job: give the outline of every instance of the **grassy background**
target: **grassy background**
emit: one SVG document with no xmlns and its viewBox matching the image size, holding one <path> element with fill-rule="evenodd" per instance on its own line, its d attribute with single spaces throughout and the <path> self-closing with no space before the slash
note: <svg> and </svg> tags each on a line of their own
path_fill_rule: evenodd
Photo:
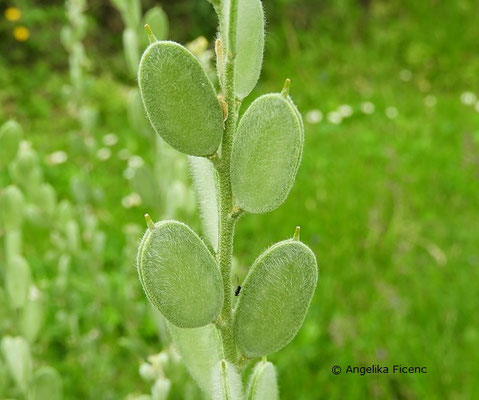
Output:
<svg viewBox="0 0 479 400">
<path fill-rule="evenodd" d="M 479 59 L 477 49 L 479 5 L 474 1 L 357 1 L 265 0 L 268 26 L 264 71 L 258 87 L 246 103 L 261 93 L 279 90 L 286 76 L 293 80 L 291 94 L 305 117 L 310 110 L 321 110 L 324 119 L 318 124 L 306 123 L 305 151 L 295 186 L 284 206 L 270 214 L 245 217 L 238 223 L 235 250 L 241 266 L 249 266 L 262 249 L 291 235 L 296 225 L 302 226 L 302 240 L 313 248 L 319 259 L 320 278 L 314 301 L 302 330 L 290 345 L 270 358 L 278 367 L 282 399 L 394 398 L 399 399 L 472 399 L 479 393 L 478 267 L 479 261 L 479 112 L 460 101 L 463 91 L 479 92 Z M 123 209 L 121 199 L 131 191 L 122 175 L 126 163 L 114 156 L 108 161 L 94 164 L 88 171 L 88 182 L 101 193 L 101 202 L 90 202 L 107 234 L 104 268 L 92 272 L 78 261 L 71 275 L 73 291 L 49 300 L 48 320 L 35 354 L 60 371 L 64 380 L 66 398 L 116 399 L 149 386 L 138 378 L 138 361 L 158 350 L 156 331 L 132 265 L 121 257 L 125 241 L 122 227 L 130 223 L 141 224 L 145 208 Z M 66 111 L 62 88 L 68 82 L 67 57 L 53 29 L 65 23 L 61 1 L 10 1 L 20 7 L 33 36 L 25 43 L 18 43 L 11 37 L 11 26 L 3 19 L 0 26 L 0 122 L 12 117 L 19 120 L 42 157 L 58 149 L 70 153 L 71 132 L 78 128 Z M 100 141 L 102 136 L 113 131 L 120 139 L 115 151 L 125 147 L 149 160 L 148 141 L 129 130 L 124 110 L 125 85 L 129 83 L 121 53 L 121 21 L 107 1 L 91 1 L 88 13 L 90 28 L 86 43 L 96 77 L 90 94 L 100 113 L 100 122 L 93 135 Z M 212 40 L 216 21 L 206 1 L 187 0 L 164 3 L 171 20 L 171 39 L 185 42 L 203 33 Z M 332 365 L 387 365 L 428 366 L 427 375 L 332 375 Z M 82 174 L 84 160 L 72 154 L 65 165 L 44 167 L 46 176 L 62 198 L 72 198 L 71 179 Z M 56 269 L 37 260 L 30 254 L 34 277 L 48 290 Z M 330 114 L 343 104 L 352 106 L 353 115 L 336 124 L 329 121 Z M 376 109 L 371 115 L 361 112 L 362 102 L 372 102 Z M 64 314 L 78 322 L 75 331 L 61 318 Z M 183 219 L 199 230 L 197 217 L 185 215 Z M 30 243 L 41 240 L 32 233 Z M 145 0 L 145 9 L 154 3 Z"/>
</svg>

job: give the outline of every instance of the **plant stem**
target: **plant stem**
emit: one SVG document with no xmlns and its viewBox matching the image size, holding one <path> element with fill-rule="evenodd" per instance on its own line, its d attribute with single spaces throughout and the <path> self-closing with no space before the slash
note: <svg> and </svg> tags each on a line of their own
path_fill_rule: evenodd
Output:
<svg viewBox="0 0 479 400">
<path fill-rule="evenodd" d="M 236 363 L 238 354 L 234 338 L 233 327 L 232 302 L 232 262 L 235 219 L 230 216 L 233 209 L 233 201 L 230 176 L 230 165 L 232 142 L 237 123 L 238 109 L 236 102 L 234 85 L 235 71 L 236 33 L 238 0 L 230 0 L 229 16 L 220 15 L 220 19 L 229 18 L 228 29 L 228 42 L 227 47 L 224 87 L 225 100 L 228 106 L 228 112 L 221 150 L 221 160 L 218 167 L 220 191 L 219 230 L 219 246 L 218 257 L 224 285 L 224 302 L 221 314 L 221 324 L 220 329 L 222 336 L 225 356 L 228 361 Z M 219 26 L 223 27 L 226 25 L 222 19 Z"/>
</svg>

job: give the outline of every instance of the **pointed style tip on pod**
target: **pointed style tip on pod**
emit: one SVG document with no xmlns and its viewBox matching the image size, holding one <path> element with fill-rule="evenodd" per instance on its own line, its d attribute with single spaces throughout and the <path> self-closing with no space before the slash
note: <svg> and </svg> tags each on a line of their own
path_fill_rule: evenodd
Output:
<svg viewBox="0 0 479 400">
<path fill-rule="evenodd" d="M 154 229 L 155 225 L 148 213 L 147 212 L 144 216 L 144 218 L 145 218 L 148 229 Z"/>
<path fill-rule="evenodd" d="M 300 233 L 301 227 L 299 226 L 297 226 L 294 233 L 293 237 L 293 241 L 300 241 Z"/>
<path fill-rule="evenodd" d="M 145 24 L 144 27 L 145 30 L 148 36 L 148 37 L 150 44 L 157 42 L 158 40 L 152 31 L 150 26 L 148 25 L 150 24 Z"/>
<path fill-rule="evenodd" d="M 291 84 L 291 80 L 289 78 L 287 79 L 286 79 L 282 90 L 281 93 L 284 96 L 282 97 L 288 98 Z"/>
<path fill-rule="evenodd" d="M 137 262 L 139 278 L 145 292 L 150 301 L 162 314 L 167 320 L 178 327 L 185 328 L 195 328 L 204 326 L 214 321 L 220 313 L 223 303 L 223 284 L 220 270 L 214 258 L 200 237 L 186 225 L 177 221 L 170 220 L 156 223 L 153 227 L 149 226 L 139 246 Z"/>
<path fill-rule="evenodd" d="M 274 245 L 261 254 L 255 261 L 242 285 L 242 294 L 239 298 L 234 317 L 234 330 L 239 349 L 243 355 L 250 358 L 263 356 L 276 352 L 285 346 L 295 337 L 303 322 L 310 305 L 316 287 L 318 276 L 318 269 L 315 255 L 306 245 L 298 241 L 285 240 Z"/>
</svg>

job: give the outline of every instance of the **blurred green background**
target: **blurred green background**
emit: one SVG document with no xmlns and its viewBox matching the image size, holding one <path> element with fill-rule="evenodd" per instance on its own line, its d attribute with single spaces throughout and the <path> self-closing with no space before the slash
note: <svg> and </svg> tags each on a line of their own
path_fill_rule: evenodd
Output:
<svg viewBox="0 0 479 400">
<path fill-rule="evenodd" d="M 271 214 L 244 216 L 237 225 L 235 255 L 243 272 L 265 247 L 292 235 L 296 224 L 301 226 L 302 240 L 313 248 L 318 258 L 321 278 L 303 328 L 289 346 L 269 358 L 277 365 L 282 399 L 473 399 L 479 396 L 479 119 L 478 1 L 470 0 L 275 0 L 263 0 L 267 18 L 267 41 L 262 78 L 243 108 L 261 93 L 280 90 L 286 77 L 292 80 L 291 95 L 305 118 L 306 134 L 304 156 L 295 185 L 285 204 Z M 58 202 L 69 201 L 81 230 L 88 215 L 94 218 L 99 236 L 95 240 L 83 235 L 81 251 L 71 251 L 67 281 L 59 284 L 59 261 L 48 256 L 54 246 L 50 226 L 23 223 L 24 251 L 36 283 L 45 297 L 45 322 L 32 350 L 36 365 L 51 365 L 61 374 L 65 399 L 117 399 L 149 391 L 149 383 L 141 379 L 137 367 L 150 355 L 162 350 L 155 322 L 136 275 L 133 250 L 143 230 L 143 214 L 148 211 L 154 219 L 162 218 L 162 206 L 155 208 L 135 196 L 128 170 L 139 155 L 146 164 L 155 162 L 150 138 L 131 129 L 126 110 L 127 89 L 136 85 L 126 66 L 122 48 L 123 20 L 109 0 L 89 0 L 85 11 L 86 31 L 83 41 L 88 59 L 88 84 L 81 100 L 95 110 L 95 123 L 85 128 L 71 110 L 77 100 L 70 90 L 69 56 L 60 39 L 60 31 L 68 22 L 62 0 L 3 0 L 0 12 L 0 124 L 15 118 L 23 127 L 24 137 L 37 152 L 44 178 L 54 188 Z M 207 0 L 142 1 L 144 11 L 159 3 L 170 19 L 170 39 L 185 43 L 204 35 L 212 47 L 217 20 Z M 427 374 L 345 375 L 347 365 L 366 366 L 373 365 L 427 366 Z M 17 334 L 3 291 L 0 298 L 0 336 Z M 200 231 L 200 222 L 196 212 L 178 210 L 176 216 Z M 0 188 L 13 181 L 6 166 L 0 173 Z M 19 396 L 6 377 L 3 384 L 4 396 Z M 100 236 L 105 241 L 100 254 L 90 250 Z M 344 369 L 340 376 L 333 375 L 330 368 L 337 363 Z M 20 16 L 6 14 L 9 6 L 19 10 Z M 6 260 L 2 243 L 0 262 Z"/>
</svg>

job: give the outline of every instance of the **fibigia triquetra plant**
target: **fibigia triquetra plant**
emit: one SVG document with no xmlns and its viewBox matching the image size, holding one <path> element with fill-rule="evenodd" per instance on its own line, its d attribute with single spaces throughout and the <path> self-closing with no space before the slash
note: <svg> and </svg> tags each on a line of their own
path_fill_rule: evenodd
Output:
<svg viewBox="0 0 479 400">
<path fill-rule="evenodd" d="M 234 289 L 232 283 L 232 257 L 235 222 L 246 213 L 262 213 L 274 210 L 284 202 L 294 182 L 302 154 L 304 131 L 301 115 L 289 96 L 290 81 L 287 80 L 281 93 L 263 95 L 254 101 L 239 119 L 240 102 L 252 91 L 260 75 L 264 45 L 264 17 L 261 0 L 210 0 L 219 18 L 219 34 L 216 44 L 217 71 L 219 84 L 218 92 L 193 54 L 181 45 L 170 41 L 158 41 L 149 30 L 151 43 L 142 56 L 138 77 L 140 90 L 146 113 L 155 131 L 175 149 L 190 156 L 193 177 L 202 215 L 205 241 L 183 223 L 171 220 L 155 223 L 146 215 L 148 228 L 139 246 L 137 264 L 140 281 L 148 298 L 168 320 L 172 337 L 190 373 L 207 396 L 214 399 L 275 399 L 279 397 L 275 367 L 266 360 L 266 356 L 281 349 L 293 339 L 303 323 L 317 283 L 318 271 L 315 255 L 299 238 L 299 227 L 293 237 L 269 247 L 255 261 L 240 288 Z M 247 362 L 258 357 L 263 358 L 254 368 L 244 391 L 241 375 Z"/>
</svg>

